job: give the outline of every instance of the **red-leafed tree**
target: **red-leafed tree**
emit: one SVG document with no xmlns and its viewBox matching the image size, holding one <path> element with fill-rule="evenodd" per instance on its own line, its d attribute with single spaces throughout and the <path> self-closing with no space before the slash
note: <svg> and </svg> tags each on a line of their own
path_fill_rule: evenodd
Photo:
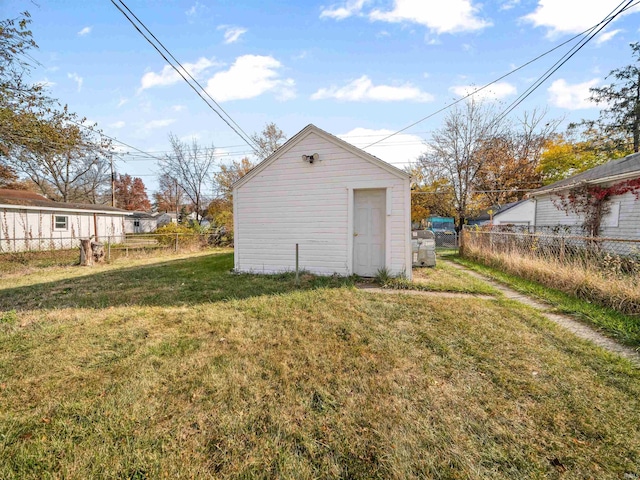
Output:
<svg viewBox="0 0 640 480">
<path fill-rule="evenodd" d="M 147 211 L 151 209 L 151 205 L 146 192 L 146 188 L 141 178 L 135 177 L 126 174 L 117 176 L 114 183 L 114 188 L 116 203 L 116 207 L 132 211 Z"/>
</svg>

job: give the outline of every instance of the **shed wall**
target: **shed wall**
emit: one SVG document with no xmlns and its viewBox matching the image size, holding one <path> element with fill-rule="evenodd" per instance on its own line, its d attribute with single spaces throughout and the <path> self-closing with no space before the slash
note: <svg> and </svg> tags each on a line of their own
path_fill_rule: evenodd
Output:
<svg viewBox="0 0 640 480">
<path fill-rule="evenodd" d="M 353 229 L 348 205 L 353 201 L 353 190 L 363 188 L 387 188 L 387 213 L 386 217 L 388 250 L 387 268 L 396 274 L 403 272 L 410 276 L 408 244 L 410 227 L 409 180 L 397 176 L 312 132 L 282 154 L 263 170 L 234 190 L 235 228 L 235 267 L 238 271 L 264 273 L 290 271 L 295 268 L 295 244 L 299 244 L 300 268 L 318 274 L 352 274 L 351 253 Z M 312 164 L 302 161 L 301 155 L 318 153 L 321 160 Z"/>
</svg>

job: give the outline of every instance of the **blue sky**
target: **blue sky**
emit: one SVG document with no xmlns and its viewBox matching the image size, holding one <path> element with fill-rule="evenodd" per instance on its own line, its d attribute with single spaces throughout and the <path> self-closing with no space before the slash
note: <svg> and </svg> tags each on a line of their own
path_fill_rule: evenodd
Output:
<svg viewBox="0 0 640 480">
<path fill-rule="evenodd" d="M 174 0 L 131 0 L 124 2 L 171 51 L 246 132 L 260 131 L 266 122 L 275 122 L 290 137 L 310 122 L 361 147 L 402 128 L 454 101 L 472 85 L 482 86 L 599 21 L 618 5 L 620 0 L 462 0 L 305 0 L 296 2 L 281 0 L 214 1 Z M 215 145 L 221 162 L 250 153 L 249 149 L 186 85 L 108 0 L 3 1 L 0 5 L 1 18 L 14 17 L 26 9 L 32 14 L 34 38 L 41 48 L 33 55 L 42 64 L 32 71 L 32 81 L 48 83 L 51 95 L 97 124 L 108 134 L 150 153 L 167 151 L 169 131 L 186 140 L 194 138 L 206 146 Z M 548 107 L 550 117 L 573 121 L 597 115 L 598 109 L 587 101 L 589 86 L 603 85 L 608 71 L 631 62 L 629 43 L 638 41 L 638 6 L 607 27 L 521 105 L 513 115 L 538 107 Z M 443 113 L 367 150 L 403 168 L 418 156 L 430 132 L 441 125 Z M 567 46 L 494 85 L 489 99 L 508 105 L 571 46 Z M 118 164 L 119 172 L 141 176 L 151 191 L 156 185 L 157 160 L 125 154 Z"/>
</svg>

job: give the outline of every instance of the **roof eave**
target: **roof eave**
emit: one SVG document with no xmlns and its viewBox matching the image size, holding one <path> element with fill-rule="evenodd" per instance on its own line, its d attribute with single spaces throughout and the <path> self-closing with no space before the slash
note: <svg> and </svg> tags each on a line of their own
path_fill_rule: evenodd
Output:
<svg viewBox="0 0 640 480">
<path fill-rule="evenodd" d="M 132 213 L 124 210 L 120 211 L 116 210 L 88 209 L 75 209 L 66 207 L 50 206 L 43 206 L 21 205 L 16 204 L 0 203 L 0 208 L 9 208 L 25 210 L 32 210 L 41 211 L 41 210 L 61 212 L 72 212 L 77 213 L 81 212 L 90 213 L 99 213 L 119 215 L 124 215 L 128 216 L 133 214 Z"/>
<path fill-rule="evenodd" d="M 559 191 L 568 190 L 584 184 L 595 185 L 614 181 L 630 179 L 640 177 L 640 171 L 634 171 L 621 174 L 608 176 L 590 180 L 585 180 L 557 187 L 538 191 L 531 192 L 528 197 L 534 197 L 554 193 Z"/>
</svg>

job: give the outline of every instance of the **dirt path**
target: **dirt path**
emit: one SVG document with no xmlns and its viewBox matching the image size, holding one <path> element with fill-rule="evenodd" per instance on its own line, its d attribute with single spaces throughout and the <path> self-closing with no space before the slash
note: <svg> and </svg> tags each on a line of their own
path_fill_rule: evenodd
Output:
<svg viewBox="0 0 640 480">
<path fill-rule="evenodd" d="M 621 344 L 601 334 L 589 326 L 575 320 L 567 315 L 558 314 L 551 312 L 552 306 L 520 293 L 490 278 L 458 264 L 454 262 L 448 261 L 448 264 L 474 277 L 484 281 L 502 293 L 506 298 L 517 301 L 542 312 L 545 317 L 551 321 L 567 329 L 579 337 L 590 341 L 607 350 L 618 354 L 628 359 L 638 366 L 640 366 L 640 353 L 634 349 Z"/>
</svg>

